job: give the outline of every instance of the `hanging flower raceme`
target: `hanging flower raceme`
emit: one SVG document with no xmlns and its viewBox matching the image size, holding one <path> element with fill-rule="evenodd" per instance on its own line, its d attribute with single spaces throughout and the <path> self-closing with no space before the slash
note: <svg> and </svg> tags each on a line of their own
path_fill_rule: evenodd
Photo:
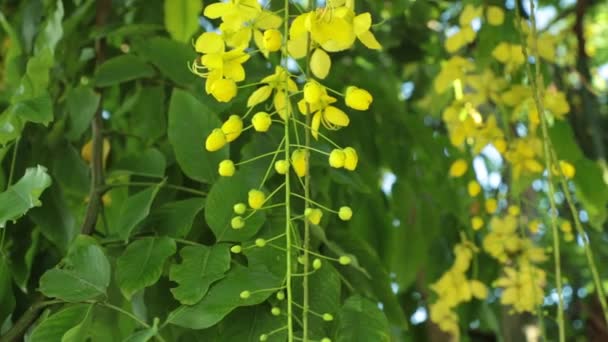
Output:
<svg viewBox="0 0 608 342">
<path fill-rule="evenodd" d="M 318 140 L 319 130 L 322 123 L 325 128 L 331 130 L 336 130 L 342 127 L 348 126 L 350 122 L 348 115 L 340 109 L 332 105 L 337 102 L 337 99 L 329 95 L 326 88 L 314 81 L 311 81 L 304 86 L 304 98 L 298 102 L 298 110 L 304 115 L 312 114 L 311 129 L 311 133 L 314 138 Z"/>
<path fill-rule="evenodd" d="M 290 73 L 280 66 L 275 67 L 275 73 L 262 79 L 260 83 L 265 84 L 253 92 L 249 97 L 247 103 L 247 107 L 253 107 L 269 99 L 273 92 L 274 92 L 273 104 L 276 111 L 280 115 L 283 120 L 286 120 L 291 111 L 291 103 L 288 99 L 288 94 L 299 91 L 295 82 L 290 77 Z"/>
</svg>

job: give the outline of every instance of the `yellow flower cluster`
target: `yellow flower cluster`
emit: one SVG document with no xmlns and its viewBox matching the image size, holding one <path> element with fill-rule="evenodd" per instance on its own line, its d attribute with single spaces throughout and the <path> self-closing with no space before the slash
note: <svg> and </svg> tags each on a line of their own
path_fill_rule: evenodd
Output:
<svg viewBox="0 0 608 342">
<path fill-rule="evenodd" d="M 471 262 L 473 255 L 476 251 L 476 247 L 469 241 L 464 241 L 454 247 L 455 261 L 451 268 L 445 273 L 433 284 L 429 287 L 438 295 L 437 301 L 430 305 L 430 317 L 432 321 L 438 324 L 439 328 L 457 338 L 459 337 L 458 317 L 454 310 L 459 305 L 470 301 L 474 298 L 482 300 L 486 299 L 488 295 L 488 289 L 483 283 L 477 280 L 471 280 L 467 278 L 466 273 L 470 267 Z"/>
</svg>

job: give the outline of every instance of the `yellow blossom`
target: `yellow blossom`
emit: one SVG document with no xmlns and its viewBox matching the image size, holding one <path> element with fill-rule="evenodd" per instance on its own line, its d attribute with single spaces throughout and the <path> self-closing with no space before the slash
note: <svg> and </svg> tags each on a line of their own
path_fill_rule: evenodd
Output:
<svg viewBox="0 0 608 342">
<path fill-rule="evenodd" d="M 468 169 L 468 165 L 465 159 L 459 159 L 455 161 L 454 161 L 450 167 L 449 172 L 450 177 L 458 178 L 464 175 Z"/>
<path fill-rule="evenodd" d="M 332 150 L 329 156 L 329 162 L 330 166 L 336 168 L 340 168 L 344 167 L 346 156 L 343 150 L 339 149 L 335 149 L 333 150 Z"/>
<path fill-rule="evenodd" d="M 477 181 L 473 180 L 471 180 L 468 184 L 467 186 L 467 190 L 470 197 L 476 197 L 481 191 L 481 187 Z"/>
<path fill-rule="evenodd" d="M 498 44 L 492 52 L 492 56 L 500 62 L 506 65 L 508 69 L 513 69 L 521 65 L 525 62 L 522 45 L 516 44 L 511 44 L 506 42 L 502 42 Z"/>
<path fill-rule="evenodd" d="M 253 117 L 251 121 L 254 128 L 257 132 L 267 132 L 272 124 L 272 120 L 269 114 L 265 112 L 257 112 Z"/>
<path fill-rule="evenodd" d="M 501 262 L 506 262 L 510 254 L 519 251 L 522 246 L 522 242 L 517 233 L 518 226 L 518 222 L 516 218 L 512 216 L 506 216 L 502 218 L 495 216 L 490 221 L 490 233 L 485 236 L 483 242 L 483 247 L 486 252 Z"/>
<path fill-rule="evenodd" d="M 488 6 L 486 14 L 487 19 L 489 24 L 495 26 L 499 26 L 503 24 L 505 15 L 504 11 L 501 7 L 495 6 Z"/>
<path fill-rule="evenodd" d="M 472 227 L 474 230 L 478 230 L 482 228 L 484 224 L 484 222 L 482 218 L 478 216 L 474 216 L 473 218 L 472 216 L 471 223 Z"/>
<path fill-rule="evenodd" d="M 495 213 L 498 207 L 498 203 L 497 203 L 496 199 L 492 198 L 485 200 L 485 208 L 487 213 L 491 214 Z"/>
<path fill-rule="evenodd" d="M 368 109 L 373 101 L 372 95 L 367 91 L 357 87 L 351 86 L 346 89 L 345 102 L 347 106 L 353 109 L 359 110 L 363 111 Z"/>
<path fill-rule="evenodd" d="M 221 129 L 224 134 L 226 138 L 226 142 L 231 142 L 237 139 L 241 135 L 243 127 L 243 123 L 241 118 L 237 115 L 231 115 L 227 121 L 222 124 Z"/>
<path fill-rule="evenodd" d="M 292 152 L 291 160 L 291 164 L 295 173 L 298 177 L 302 177 L 307 176 L 309 164 L 308 166 L 309 158 L 309 151 L 304 149 L 297 149 Z"/>
<path fill-rule="evenodd" d="M 312 104 L 318 103 L 321 99 L 321 96 L 325 94 L 324 91 L 323 87 L 318 83 L 313 80 L 312 81 L 308 81 L 304 86 L 304 99 L 307 103 Z"/>
<path fill-rule="evenodd" d="M 264 48 L 270 52 L 274 52 L 279 50 L 281 48 L 282 42 L 282 37 L 281 32 L 275 29 L 269 29 L 264 32 L 263 36 Z"/>
<path fill-rule="evenodd" d="M 317 225 L 320 223 L 323 213 L 320 209 L 316 208 L 307 208 L 305 211 L 304 216 L 313 224 Z"/>
<path fill-rule="evenodd" d="M 289 169 L 289 162 L 286 160 L 277 160 L 274 165 L 275 171 L 279 174 L 283 175 L 287 173 Z"/>
<path fill-rule="evenodd" d="M 206 140 L 205 145 L 206 150 L 212 152 L 216 151 L 222 148 L 226 143 L 226 137 L 224 133 L 221 129 L 214 129 L 209 135 Z"/>
<path fill-rule="evenodd" d="M 355 149 L 351 147 L 347 147 L 343 149 L 343 151 L 345 156 L 344 161 L 344 168 L 348 170 L 353 171 L 356 169 L 358 162 L 358 155 Z"/>
<path fill-rule="evenodd" d="M 251 208 L 256 210 L 261 208 L 266 200 L 266 195 L 261 190 L 253 189 L 248 192 L 248 203 Z"/>
<path fill-rule="evenodd" d="M 218 169 L 218 173 L 222 176 L 226 177 L 230 177 L 234 175 L 235 171 L 235 166 L 232 160 L 223 160 L 219 165 Z"/>
<path fill-rule="evenodd" d="M 228 102 L 236 96 L 237 92 L 237 88 L 236 84 L 233 80 L 229 79 L 219 79 L 211 84 L 209 92 L 217 101 L 222 102 Z"/>
</svg>

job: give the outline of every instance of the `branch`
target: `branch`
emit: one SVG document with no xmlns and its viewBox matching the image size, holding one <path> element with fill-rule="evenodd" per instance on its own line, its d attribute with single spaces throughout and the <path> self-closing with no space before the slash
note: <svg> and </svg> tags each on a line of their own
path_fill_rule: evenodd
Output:
<svg viewBox="0 0 608 342">
<path fill-rule="evenodd" d="M 31 325 L 39 316 L 41 311 L 46 307 L 53 304 L 61 303 L 63 301 L 56 300 L 44 301 L 45 298 L 43 296 L 39 296 L 13 326 L 8 330 L 6 334 L 0 337 L 0 342 L 11 342 L 20 340 L 23 336 L 25 332 Z"/>
<path fill-rule="evenodd" d="M 94 231 L 95 226 L 102 202 L 99 189 L 104 186 L 103 163 L 103 121 L 102 117 L 103 103 L 103 97 L 99 102 L 99 106 L 94 116 L 91 124 L 93 141 L 91 168 L 91 183 L 89 195 L 89 201 L 83 225 L 81 230 L 82 234 L 89 235 Z M 97 28 L 102 28 L 105 24 L 110 12 L 111 6 L 111 0 L 98 0 L 96 11 L 96 24 Z M 101 65 L 105 59 L 105 54 L 106 42 L 105 38 L 101 38 L 96 41 L 96 66 Z"/>
</svg>

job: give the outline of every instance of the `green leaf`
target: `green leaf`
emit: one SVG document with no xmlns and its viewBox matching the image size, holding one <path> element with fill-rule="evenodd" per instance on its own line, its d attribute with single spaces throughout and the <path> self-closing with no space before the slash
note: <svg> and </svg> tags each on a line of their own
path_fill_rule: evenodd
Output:
<svg viewBox="0 0 608 342">
<path fill-rule="evenodd" d="M 31 274 L 33 262 L 38 250 L 40 242 L 40 229 L 37 227 L 31 231 L 30 238 L 28 239 L 24 237 L 16 241 L 13 241 L 12 252 L 13 260 L 11 265 L 13 278 L 15 282 L 24 293 L 28 293 L 27 286 Z"/>
<path fill-rule="evenodd" d="M 285 318 L 280 316 L 273 316 L 270 312 L 270 308 L 266 305 L 257 305 L 252 307 L 238 308 L 227 316 L 223 322 L 226 322 L 226 328 L 221 330 L 218 341 L 225 342 L 259 341 L 260 335 L 265 334 L 280 328 L 285 325 Z M 282 342 L 286 341 L 287 333 L 285 329 L 268 336 L 267 342 Z"/>
<path fill-rule="evenodd" d="M 165 156 L 158 150 L 154 148 L 150 148 L 137 154 L 128 156 L 118 162 L 115 168 L 139 175 L 144 175 L 154 177 L 163 177 L 165 173 L 166 163 Z"/>
<path fill-rule="evenodd" d="M 28 218 L 38 225 L 42 234 L 51 242 L 57 246 L 60 250 L 65 252 L 73 238 L 78 234 L 80 228 L 76 226 L 76 221 L 71 210 L 69 209 L 62 192 L 62 188 L 57 186 L 53 186 L 41 196 L 41 201 L 45 204 L 31 210 L 28 215 Z M 69 188 L 63 188 L 67 191 Z"/>
<path fill-rule="evenodd" d="M 99 106 L 100 94 L 96 93 L 91 87 L 80 86 L 73 89 L 68 93 L 67 102 L 67 108 L 70 120 L 70 127 L 66 135 L 72 141 L 79 139 L 89 126 L 92 119 Z"/>
<path fill-rule="evenodd" d="M 13 312 L 15 305 L 15 299 L 13 291 L 13 283 L 9 266 L 4 253 L 0 253 L 0 322 L 4 322 L 7 317 Z M 1 231 L 0 231 L 0 234 L 6 233 Z"/>
<path fill-rule="evenodd" d="M 390 341 L 389 326 L 387 319 L 376 303 L 357 295 L 349 298 L 345 302 L 339 314 L 336 332 L 336 342 L 359 342 L 378 341 L 376 342 Z"/>
<path fill-rule="evenodd" d="M 91 305 L 88 309 L 85 315 L 82 319 L 80 323 L 67 331 L 62 337 L 61 342 L 77 342 L 86 341 L 89 334 L 89 330 L 91 325 L 92 317 L 93 306 Z"/>
<path fill-rule="evenodd" d="M 30 338 L 30 342 L 36 342 L 61 341 L 65 333 L 72 328 L 82 323 L 83 317 L 87 315 L 92 305 L 88 304 L 73 304 L 43 320 L 34 330 Z"/>
<path fill-rule="evenodd" d="M 192 227 L 196 215 L 203 209 L 205 202 L 205 198 L 191 198 L 189 199 L 166 203 L 152 213 L 146 222 L 146 226 L 153 226 L 159 234 L 179 238 L 186 236 Z"/>
<path fill-rule="evenodd" d="M 603 225 L 608 216 L 608 211 L 607 207 L 608 201 L 608 187 L 604 180 L 602 169 L 598 164 L 588 159 L 584 158 L 574 162 L 576 173 L 573 180 L 575 185 L 575 192 L 577 197 L 582 203 L 589 216 L 589 221 L 592 227 L 599 231 L 603 231 Z"/>
<path fill-rule="evenodd" d="M 3 146 L 19 137 L 24 126 L 23 120 L 9 111 L 7 110 L 0 115 L 0 145 Z"/>
<path fill-rule="evenodd" d="M 159 69 L 161 73 L 177 84 L 190 84 L 199 78 L 190 71 L 187 64 L 195 60 L 197 56 L 191 44 L 186 44 L 163 37 L 154 37 L 150 39 L 143 41 L 136 46 L 136 51 L 143 57 Z M 168 2 L 173 0 L 165 0 Z"/>
<path fill-rule="evenodd" d="M 117 260 L 116 279 L 124 296 L 130 300 L 134 293 L 157 282 L 162 273 L 163 266 L 166 260 L 176 252 L 176 247 L 175 242 L 172 238 L 163 237 L 157 238 L 149 237 L 131 243 Z"/>
<path fill-rule="evenodd" d="M 238 171 L 234 176 L 221 179 L 213 185 L 207 197 L 205 209 L 205 219 L 218 241 L 245 241 L 252 238 L 259 230 L 263 224 L 265 219 L 265 215 L 263 211 L 258 211 L 246 220 L 245 226 L 241 229 L 236 230 L 231 227 L 231 221 L 234 216 L 233 205 L 240 202 L 247 203 L 247 198 L 249 190 L 257 186 L 252 184 L 247 174 Z"/>
<path fill-rule="evenodd" d="M 164 5 L 164 17 L 165 27 L 172 37 L 173 39 L 184 42 L 188 42 L 199 27 L 199 16 L 201 13 L 203 4 L 201 0 L 165 0 Z"/>
<path fill-rule="evenodd" d="M 155 73 L 153 67 L 137 56 L 126 54 L 108 60 L 101 65 L 97 70 L 95 74 L 95 85 L 98 87 L 105 87 L 141 78 L 147 78 L 152 77 Z"/>
<path fill-rule="evenodd" d="M 10 112 L 17 116 L 29 121 L 46 125 L 53 120 L 53 104 L 50 97 L 46 92 L 40 96 L 24 99 L 13 104 L 10 108 Z"/>
<path fill-rule="evenodd" d="M 48 297 L 55 298 L 59 298 L 69 302 L 77 302 L 95 298 L 106 294 L 106 289 L 110 281 L 110 265 L 104 253 L 101 248 L 95 245 L 88 245 L 75 249 L 59 266 L 44 273 L 40 280 L 40 291 Z"/>
<path fill-rule="evenodd" d="M 194 304 L 201 300 L 208 290 L 212 283 L 224 277 L 225 272 L 229 270 L 230 266 L 230 253 L 227 245 L 218 244 L 211 247 L 203 246 L 186 246 L 179 252 L 182 259 L 182 264 L 172 264 L 170 271 L 170 280 L 177 282 L 180 286 L 170 289 L 175 298 L 183 304 L 190 305 Z"/>
<path fill-rule="evenodd" d="M 123 342 L 146 342 L 153 338 L 156 334 L 158 329 L 154 328 L 148 328 L 146 329 L 140 330 L 127 337 Z"/>
<path fill-rule="evenodd" d="M 216 152 L 207 152 L 204 145 L 207 135 L 214 129 L 220 127 L 221 123 L 215 114 L 208 108 L 190 94 L 182 90 L 174 89 L 169 106 L 169 122 L 168 135 L 178 163 L 188 177 L 201 182 L 211 183 L 219 178 L 217 169 L 220 162 L 228 157 L 229 150 L 227 146 Z"/>
<path fill-rule="evenodd" d="M 256 291 L 272 288 L 280 286 L 282 279 L 276 277 L 265 268 L 261 267 L 255 269 L 239 266 L 235 266 L 228 272 L 227 276 L 213 285 L 206 296 L 198 303 L 192 306 L 188 306 L 182 305 L 172 312 L 167 319 L 167 322 L 183 327 L 193 329 L 204 329 L 212 326 L 219 322 L 230 312 L 240 306 L 249 306 L 261 303 L 274 293 L 271 291 Z M 251 292 L 250 298 L 245 299 L 240 298 L 240 292 L 247 290 Z"/>
<path fill-rule="evenodd" d="M 128 198 L 122 206 L 121 213 L 118 218 L 115 231 L 120 238 L 127 240 L 137 225 L 145 219 L 149 214 L 151 205 L 161 186 L 161 184 L 151 187 L 136 194 Z"/>
<path fill-rule="evenodd" d="M 4 228 L 8 220 L 15 220 L 23 215 L 31 208 L 41 205 L 39 198 L 44 190 L 51 185 L 51 179 L 44 167 L 39 165 L 35 168 L 29 168 L 25 171 L 25 175 L 15 184 L 11 186 L 4 192 L 0 193 L 0 228 Z"/>
</svg>

